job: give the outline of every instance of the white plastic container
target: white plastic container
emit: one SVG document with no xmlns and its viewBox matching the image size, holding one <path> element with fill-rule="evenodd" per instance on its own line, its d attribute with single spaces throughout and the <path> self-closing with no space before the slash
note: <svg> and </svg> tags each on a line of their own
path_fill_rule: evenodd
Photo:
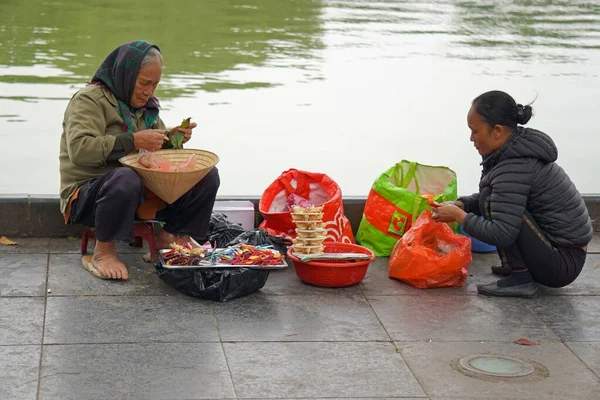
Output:
<svg viewBox="0 0 600 400">
<path fill-rule="evenodd" d="M 254 229 L 255 219 L 255 213 L 254 204 L 249 201 L 216 201 L 213 210 L 214 213 L 220 213 L 225 214 L 230 222 L 239 223 L 246 230 L 250 230 Z"/>
</svg>

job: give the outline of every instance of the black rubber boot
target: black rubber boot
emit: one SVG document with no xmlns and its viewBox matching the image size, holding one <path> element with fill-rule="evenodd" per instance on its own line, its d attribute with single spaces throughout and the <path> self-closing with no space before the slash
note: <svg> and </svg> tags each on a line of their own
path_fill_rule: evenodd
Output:
<svg viewBox="0 0 600 400">
<path fill-rule="evenodd" d="M 510 267 L 506 266 L 499 265 L 497 266 L 493 266 L 491 267 L 492 273 L 501 276 L 509 276 L 512 274 L 512 270 Z"/>
<path fill-rule="evenodd" d="M 531 298 L 535 296 L 537 292 L 538 288 L 538 284 L 535 282 L 530 282 L 518 285 L 508 286 L 502 287 L 498 286 L 498 281 L 493 283 L 484 285 L 478 285 L 477 288 L 479 294 L 488 296 L 505 297 L 514 297 Z"/>
</svg>

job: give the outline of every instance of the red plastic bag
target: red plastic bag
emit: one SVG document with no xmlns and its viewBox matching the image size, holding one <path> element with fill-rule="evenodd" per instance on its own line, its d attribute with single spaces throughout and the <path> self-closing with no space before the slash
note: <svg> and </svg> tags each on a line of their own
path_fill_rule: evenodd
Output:
<svg viewBox="0 0 600 400">
<path fill-rule="evenodd" d="M 455 234 L 447 224 L 434 221 L 430 210 L 425 210 L 417 219 L 413 225 L 396 244 L 393 249 L 388 264 L 388 277 L 400 280 L 414 287 L 419 288 L 460 287 L 465 285 L 468 274 L 468 265 L 472 262 L 471 245 L 471 240 L 463 235 Z"/>
<path fill-rule="evenodd" d="M 289 211 L 289 199 L 299 199 L 306 200 L 312 205 L 322 205 L 324 215 L 323 220 L 326 224 L 326 242 L 334 242 L 355 243 L 350 222 L 344 215 L 341 189 L 338 184 L 325 174 L 291 169 L 282 173 L 264 192 L 259 203 L 259 210 L 264 220 L 258 226 L 272 236 L 284 237 L 289 239 L 296 238 L 295 227 Z M 297 196 L 289 196 L 293 194 Z"/>
</svg>

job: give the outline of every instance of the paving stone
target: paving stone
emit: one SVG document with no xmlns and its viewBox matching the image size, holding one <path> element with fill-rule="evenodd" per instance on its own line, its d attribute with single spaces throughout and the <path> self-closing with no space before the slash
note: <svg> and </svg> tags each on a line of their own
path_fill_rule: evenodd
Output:
<svg viewBox="0 0 600 400">
<path fill-rule="evenodd" d="M 216 304 L 215 310 L 222 340 L 227 341 L 363 341 L 390 340 L 365 298 L 358 295 L 341 296 L 336 294 L 322 295 L 284 296 L 271 296 L 259 294 L 238 302 Z"/>
<path fill-rule="evenodd" d="M 178 400 L 236 398 L 221 345 L 217 343 L 177 344 L 168 344 L 63 345 L 45 346 L 41 374 L 40 399 L 83 400 L 119 399 L 142 400 L 162 399 Z"/>
<path fill-rule="evenodd" d="M 49 252 L 55 254 L 80 254 L 81 237 L 72 237 L 70 238 L 51 238 L 49 244 Z M 118 254 L 142 254 L 150 252 L 145 241 L 143 241 L 144 246 L 141 248 L 131 246 L 127 243 L 117 243 L 116 247 Z M 88 244 L 88 254 L 93 254 L 94 246 L 94 241 L 92 238 Z"/>
<path fill-rule="evenodd" d="M 462 294 L 477 295 L 477 285 L 490 283 L 502 278 L 491 273 L 490 266 L 500 264 L 497 255 L 491 254 L 473 254 L 473 260 L 469 267 L 469 276 L 465 286 L 461 288 L 451 288 L 417 289 L 397 280 L 388 278 L 388 258 L 378 258 L 370 267 L 364 280 L 360 285 L 364 295 L 413 295 L 418 296 L 424 294 L 445 296 Z M 600 254 L 588 254 L 585 266 L 577 280 L 567 287 L 558 289 L 541 287 L 538 296 L 594 295 L 600 295 Z"/>
<path fill-rule="evenodd" d="M 388 275 L 388 258 L 380 257 L 370 264 L 365 277 L 359 285 L 363 293 L 368 296 L 371 295 L 417 295 L 423 293 L 424 290 L 416 289 L 398 280 L 389 278 Z"/>
<path fill-rule="evenodd" d="M 427 399 L 434 400 L 517 400 L 541 400 L 539 399 L 548 400 L 565 400 L 565 397 L 560 397 L 549 395 L 544 392 L 543 397 L 538 396 L 536 397 L 517 398 L 515 397 L 483 397 L 479 396 L 475 398 L 463 397 L 454 397 L 450 398 L 446 397 L 441 398 L 437 397 L 431 397 Z M 569 400 L 596 400 L 588 396 L 585 397 L 569 398 Z M 507 395 L 511 395 L 508 392 Z"/>
<path fill-rule="evenodd" d="M 600 258 L 600 254 L 588 254 L 585 265 L 579 277 L 571 284 L 566 287 L 557 289 L 553 288 L 541 287 L 538 293 L 538 297 L 553 296 L 568 296 L 573 295 L 577 296 L 586 295 L 600 295 Z M 490 265 L 497 264 L 497 256 L 495 261 L 493 257 L 477 255 L 470 269 L 471 275 L 467 281 L 467 293 L 472 294 L 477 294 L 477 285 L 490 283 L 502 278 L 491 273 L 489 269 Z"/>
<path fill-rule="evenodd" d="M 44 298 L 14 298 L 6 297 L 0 299 L 0 345 L 18 345 L 41 344 L 43 326 Z"/>
<path fill-rule="evenodd" d="M 565 345 L 555 342 L 546 342 L 536 346 L 522 346 L 512 343 L 488 343 L 484 344 L 469 342 L 437 343 L 406 343 L 396 343 L 401 349 L 403 357 L 429 397 L 434 399 L 441 398 L 450 398 L 499 399 L 508 397 L 512 399 L 536 399 L 545 398 L 590 400 L 597 399 L 600 392 L 600 381 Z M 482 380 L 464 375 L 453 367 L 453 364 L 463 357 L 477 354 L 490 354 L 503 355 L 541 364 L 548 369 L 549 375 L 544 379 L 522 383 L 511 381 L 507 382 L 494 379 Z"/>
<path fill-rule="evenodd" d="M 491 272 L 491 266 L 500 265 L 500 260 L 497 253 L 479 254 L 473 253 L 473 260 L 469 267 L 469 276 L 466 284 L 464 288 L 467 294 L 473 295 L 477 295 L 477 285 L 491 283 L 503 278 L 503 277 L 496 275 Z"/>
<path fill-rule="evenodd" d="M 476 294 L 476 288 L 477 284 L 484 283 L 499 278 L 491 274 L 490 270 L 490 266 L 498 262 L 498 257 L 494 254 L 473 254 L 473 261 L 469 267 L 470 275 L 465 286 L 460 288 L 440 288 L 418 289 L 396 279 L 389 278 L 388 273 L 388 258 L 379 258 L 370 266 L 365 279 L 361 282 L 360 286 L 363 293 L 368 296 L 373 295 L 387 295 L 391 296 L 406 295 L 411 295 L 418 296 L 424 294 L 445 296 L 463 294 Z"/>
<path fill-rule="evenodd" d="M 0 255 L 0 296 L 44 296 L 46 293 L 46 275 L 48 259 L 48 254 L 11 254 L 7 255 Z"/>
<path fill-rule="evenodd" d="M 389 278 L 388 273 L 388 258 L 377 258 L 370 266 L 364 279 L 360 284 L 360 288 L 365 295 L 388 295 L 392 296 L 397 295 L 419 295 L 424 293 L 424 290 L 414 288 L 405 283 L 395 279 Z M 456 293 L 457 289 L 435 289 L 427 290 L 431 292 L 448 294 L 451 293 Z"/>
<path fill-rule="evenodd" d="M 0 346 L 0 368 L 3 372 L 0 375 L 0 399 L 35 400 L 37 391 L 40 353 L 40 345 L 34 346 Z"/>
<path fill-rule="evenodd" d="M 568 296 L 566 297 L 548 297 L 536 299 L 531 302 L 529 306 L 536 314 L 561 340 L 568 341 L 600 341 L 600 303 L 597 296 Z"/>
<path fill-rule="evenodd" d="M 179 296 L 95 296 L 91 297 L 49 297 L 47 305 L 45 330 L 45 344 L 52 344 L 159 342 L 196 342 L 219 341 L 219 337 L 215 322 L 211 303 L 189 297 Z"/>
<path fill-rule="evenodd" d="M 51 291 L 51 295 L 162 295 L 169 294 L 174 295 L 179 293 L 155 275 L 155 270 L 152 264 L 146 263 L 137 255 L 123 255 L 119 258 L 129 267 L 129 277 L 128 281 L 105 280 L 99 279 L 93 276 L 81 266 L 81 256 L 74 254 L 65 255 L 50 255 L 48 287 Z"/>
<path fill-rule="evenodd" d="M 557 289 L 552 288 L 540 287 L 538 293 L 538 297 L 552 296 L 585 295 L 600 295 L 600 267 L 600 254 L 588 254 L 585 265 L 580 275 L 575 282 L 566 287 Z M 477 294 L 477 285 L 491 283 L 503 278 L 491 273 L 490 265 L 499 265 L 497 256 L 491 254 L 487 255 L 479 255 L 474 255 L 473 262 L 470 267 L 470 276 L 467 281 L 467 285 L 466 290 L 468 294 Z"/>
<path fill-rule="evenodd" d="M 520 299 L 486 298 L 482 296 L 441 296 L 424 294 L 420 296 L 369 296 L 368 300 L 387 331 L 394 340 L 409 341 L 433 340 L 438 341 L 512 341 L 522 337 L 538 340 L 558 340 L 551 330 L 544 326 Z"/>
<path fill-rule="evenodd" d="M 224 343 L 225 351 L 232 375 L 238 398 L 334 397 L 425 397 L 421 388 L 392 344 L 387 343 Z"/>
<path fill-rule="evenodd" d="M 500 265 L 500 260 L 496 252 L 492 253 L 488 253 L 484 254 L 480 253 L 473 253 L 473 258 L 472 262 L 469 266 L 469 275 L 465 287 L 463 289 L 467 295 L 478 295 L 477 290 L 477 285 L 491 283 L 503 278 L 504 277 L 496 275 L 491 272 L 491 266 Z"/>
<path fill-rule="evenodd" d="M 18 244 L 8 246 L 4 245 L 0 245 L 0 261 L 4 254 L 47 254 L 49 250 L 49 238 L 30 238 L 8 237 L 12 240 Z M 0 233 L 0 237 L 2 236 Z"/>
<path fill-rule="evenodd" d="M 289 267 L 284 269 L 271 271 L 268 279 L 265 285 L 260 291 L 267 294 L 282 295 L 300 295 L 323 294 L 329 294 L 333 293 L 344 294 L 360 294 L 360 290 L 358 285 L 344 288 L 324 288 L 306 284 L 298 278 L 294 270 L 292 261 L 288 261 Z"/>
<path fill-rule="evenodd" d="M 451 400 L 502 400 L 565 399 L 598 400 L 600 367 L 599 330 L 600 312 L 594 302 L 600 291 L 600 254 L 589 254 L 587 264 L 577 281 L 563 289 L 542 288 L 536 300 L 490 298 L 476 295 L 476 285 L 497 280 L 488 267 L 499 262 L 496 254 L 474 254 L 466 287 L 420 290 L 387 277 L 387 259 L 377 259 L 360 285 L 342 289 L 317 288 L 300 282 L 292 267 L 271 273 L 266 285 L 259 293 L 228 303 L 207 302 L 181 295 L 155 276 L 153 267 L 140 261 L 141 250 L 124 245 L 120 252 L 130 268 L 131 278 L 126 282 L 97 280 L 80 266 L 79 241 L 50 239 L 44 252 L 27 238 L 21 252 L 31 255 L 8 255 L 0 245 L 0 296 L 44 296 L 46 251 L 51 251 L 46 326 L 43 375 L 40 399 L 104 399 L 108 398 L 155 399 L 236 398 L 215 325 L 217 321 L 226 352 L 239 398 L 361 398 L 387 398 Z M 43 313 L 43 298 L 1 297 L 0 324 L 0 365 L 17 365 L 0 379 L 0 399 L 35 398 Z M 461 356 L 485 351 L 538 361 L 550 368 L 550 376 L 542 381 L 523 384 L 487 382 L 467 377 L 450 368 L 451 362 Z M 542 341 L 540 346 L 518 346 L 511 342 L 521 336 Z M 32 355 L 5 356 L 7 349 L 32 348 Z M 44 259 L 44 268 L 33 269 L 33 260 Z M 381 323 L 388 329 L 399 350 L 391 344 Z M 568 340 L 569 351 L 556 340 Z M 363 299 L 364 292 L 376 311 Z M 34 375 L 25 378 L 29 367 Z M 419 387 L 418 378 L 428 394 Z"/>
<path fill-rule="evenodd" d="M 598 376 L 600 377 L 600 342 L 568 342 L 567 344 L 570 349 Z"/>
</svg>

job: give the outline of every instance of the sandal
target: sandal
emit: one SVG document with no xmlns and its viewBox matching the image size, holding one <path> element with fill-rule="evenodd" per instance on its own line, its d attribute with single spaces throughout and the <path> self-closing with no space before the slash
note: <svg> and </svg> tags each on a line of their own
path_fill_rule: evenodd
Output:
<svg viewBox="0 0 600 400">
<path fill-rule="evenodd" d="M 87 255 L 82 257 L 82 264 L 83 268 L 89 272 L 95 277 L 101 279 L 111 279 L 105 277 L 93 266 L 92 261 L 92 257 L 91 255 Z"/>
</svg>

